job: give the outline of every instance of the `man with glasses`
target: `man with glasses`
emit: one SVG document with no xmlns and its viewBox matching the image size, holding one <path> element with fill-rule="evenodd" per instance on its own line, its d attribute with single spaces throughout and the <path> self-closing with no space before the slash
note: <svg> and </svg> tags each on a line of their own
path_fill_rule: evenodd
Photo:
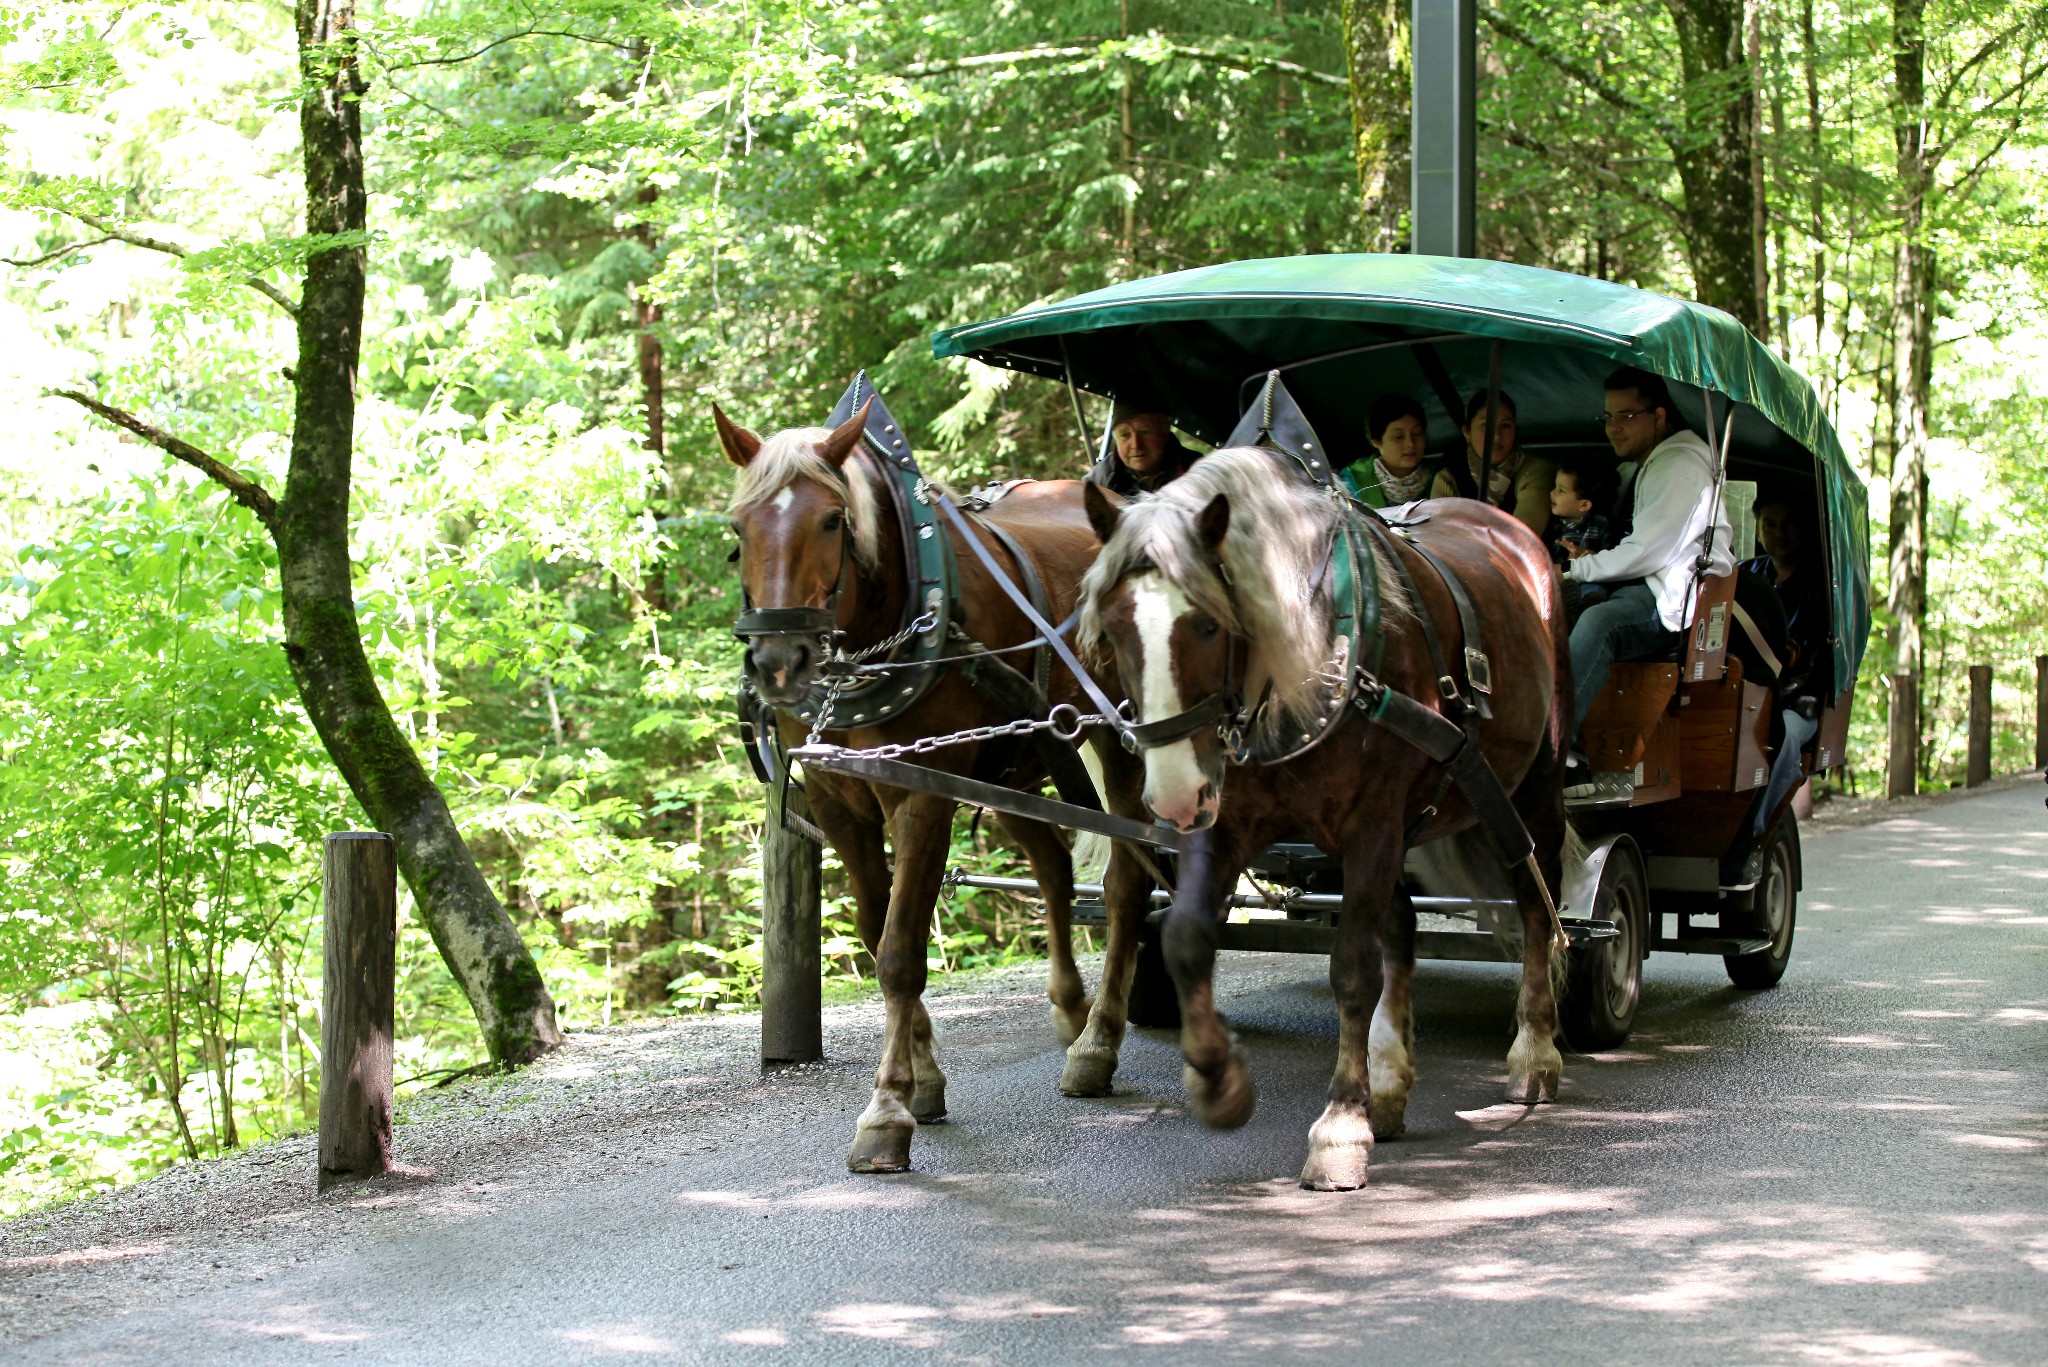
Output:
<svg viewBox="0 0 2048 1367">
<path fill-rule="evenodd" d="M 1656 654 L 1685 627 L 1695 581 L 1694 570 L 1710 516 L 1715 524 L 1707 574 L 1731 572 L 1730 523 L 1715 499 L 1715 468 L 1703 438 L 1678 426 L 1677 412 L 1663 378 L 1629 365 L 1607 377 L 1601 422 L 1619 460 L 1638 462 L 1633 487 L 1633 528 L 1611 549 L 1590 553 L 1568 544 L 1564 576 L 1578 584 L 1586 607 L 1571 630 L 1570 647 L 1575 682 L 1574 737 L 1605 683 L 1612 663 Z M 1631 791 L 1632 775 L 1590 774 L 1584 755 L 1575 751 L 1568 770 L 1566 798 L 1624 797 Z"/>
</svg>

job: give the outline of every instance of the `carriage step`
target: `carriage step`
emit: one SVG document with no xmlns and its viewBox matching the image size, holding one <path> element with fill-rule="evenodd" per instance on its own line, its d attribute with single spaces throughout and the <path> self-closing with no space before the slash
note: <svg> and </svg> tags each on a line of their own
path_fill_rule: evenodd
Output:
<svg viewBox="0 0 2048 1367">
<path fill-rule="evenodd" d="M 1772 940 L 1762 937 L 1688 936 L 1680 938 L 1659 938 L 1654 941 L 1653 948 L 1660 951 L 1727 956 L 1741 956 L 1765 951 L 1771 948 Z"/>
</svg>

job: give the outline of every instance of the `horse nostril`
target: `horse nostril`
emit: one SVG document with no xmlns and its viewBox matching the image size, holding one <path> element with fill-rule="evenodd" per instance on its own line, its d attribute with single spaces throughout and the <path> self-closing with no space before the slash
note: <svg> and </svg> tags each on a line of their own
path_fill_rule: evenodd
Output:
<svg viewBox="0 0 2048 1367">
<path fill-rule="evenodd" d="M 1215 792 L 1212 784 L 1204 782 L 1199 789 L 1197 795 L 1197 806 L 1202 807 L 1211 804 L 1214 800 Z"/>
</svg>

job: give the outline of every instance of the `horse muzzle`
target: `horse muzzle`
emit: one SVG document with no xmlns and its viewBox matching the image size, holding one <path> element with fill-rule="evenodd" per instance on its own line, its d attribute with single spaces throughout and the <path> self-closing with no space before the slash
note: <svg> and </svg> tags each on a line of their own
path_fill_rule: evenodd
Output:
<svg viewBox="0 0 2048 1367">
<path fill-rule="evenodd" d="M 747 644 L 744 667 L 759 696 L 773 707 L 789 709 L 802 702 L 817 680 L 820 664 L 830 656 L 830 644 L 836 625 L 832 612 L 817 608 L 772 608 L 747 610 L 734 622 L 734 635 Z"/>
</svg>

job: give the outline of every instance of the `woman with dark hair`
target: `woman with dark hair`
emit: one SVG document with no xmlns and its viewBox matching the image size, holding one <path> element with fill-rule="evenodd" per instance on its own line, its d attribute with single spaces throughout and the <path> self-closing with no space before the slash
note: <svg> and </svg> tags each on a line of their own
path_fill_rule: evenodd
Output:
<svg viewBox="0 0 2048 1367">
<path fill-rule="evenodd" d="M 1544 535 L 1550 522 L 1550 497 L 1555 481 L 1555 464 L 1550 460 L 1525 454 L 1517 443 L 1516 406 L 1511 396 L 1502 390 L 1498 395 L 1492 453 L 1484 501 L 1513 514 L 1540 537 Z M 1478 487 L 1486 438 L 1486 391 L 1474 393 L 1466 404 L 1464 434 L 1468 451 L 1466 461 L 1451 460 L 1434 482 L 1432 497 L 1483 497 Z"/>
<path fill-rule="evenodd" d="M 1422 405 L 1406 394 L 1387 394 L 1376 400 L 1369 410 L 1367 429 L 1375 454 L 1370 462 L 1355 462 L 1339 471 L 1341 481 L 1354 498 L 1374 508 L 1385 508 L 1427 497 L 1442 464 L 1425 458 L 1427 427 Z"/>
</svg>

